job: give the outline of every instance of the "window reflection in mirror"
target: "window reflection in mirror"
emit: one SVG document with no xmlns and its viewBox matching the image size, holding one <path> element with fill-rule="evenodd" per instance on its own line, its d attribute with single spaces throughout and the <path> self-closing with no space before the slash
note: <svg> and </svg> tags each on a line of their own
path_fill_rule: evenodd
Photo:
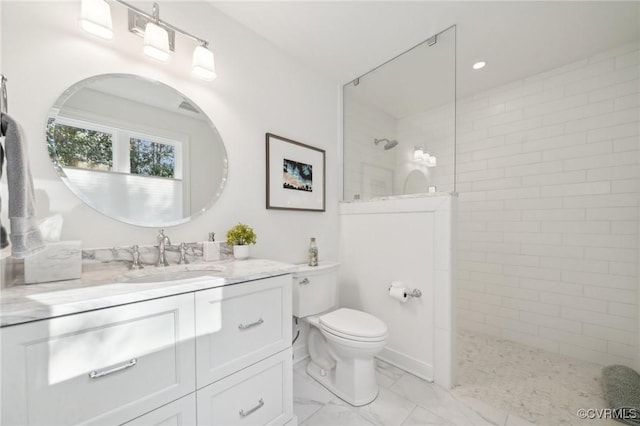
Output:
<svg viewBox="0 0 640 426">
<path fill-rule="evenodd" d="M 192 101 L 169 86 L 133 75 L 113 74 L 93 77 L 76 84 L 63 93 L 51 110 L 47 124 L 46 137 L 48 152 L 61 178 L 74 193 L 91 207 L 113 218 L 136 225 L 159 227 L 186 222 L 194 215 L 207 209 L 219 196 L 224 186 L 227 170 L 226 151 L 218 132 L 204 112 Z"/>
</svg>

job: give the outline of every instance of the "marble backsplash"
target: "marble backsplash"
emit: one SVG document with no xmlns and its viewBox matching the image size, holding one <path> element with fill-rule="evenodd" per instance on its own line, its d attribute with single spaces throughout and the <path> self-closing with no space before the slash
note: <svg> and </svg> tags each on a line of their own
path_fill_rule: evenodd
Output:
<svg viewBox="0 0 640 426">
<path fill-rule="evenodd" d="M 88 270 L 97 269 L 110 266 L 115 263 L 123 263 L 127 265 L 131 264 L 133 260 L 132 253 L 132 246 L 120 247 L 87 249 L 82 250 L 82 264 L 83 270 Z M 140 262 L 143 266 L 154 266 L 158 260 L 158 248 L 152 245 L 147 246 L 139 246 Z M 186 248 L 185 257 L 188 263 L 203 262 L 203 243 L 187 243 Z M 178 264 L 180 256 L 180 246 L 172 245 L 166 248 L 165 255 L 170 265 Z M 233 258 L 233 246 L 221 241 L 220 246 L 220 260 L 224 260 Z"/>
<path fill-rule="evenodd" d="M 130 266 L 133 261 L 132 246 L 127 247 L 91 248 L 82 250 L 81 263 L 82 272 L 92 271 L 109 268 L 115 266 Z M 24 260 L 9 257 L 1 260 L 1 287 L 8 287 L 25 283 L 25 264 Z M 144 267 L 155 267 L 158 260 L 158 248 L 152 244 L 147 246 L 139 246 L 138 250 L 140 254 L 139 261 Z M 196 263 L 203 262 L 203 243 L 188 243 L 186 246 L 185 257 L 188 263 Z M 165 254 L 170 265 L 178 264 L 180 256 L 180 246 L 172 245 L 167 247 Z M 233 246 L 221 241 L 220 246 L 220 260 L 233 259 Z"/>
</svg>

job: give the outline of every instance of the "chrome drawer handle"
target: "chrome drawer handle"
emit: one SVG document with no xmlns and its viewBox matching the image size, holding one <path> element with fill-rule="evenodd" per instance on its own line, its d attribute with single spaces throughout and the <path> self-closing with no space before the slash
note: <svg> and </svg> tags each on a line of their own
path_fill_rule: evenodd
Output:
<svg viewBox="0 0 640 426">
<path fill-rule="evenodd" d="M 252 323 L 248 324 L 239 324 L 238 329 L 243 330 L 248 329 L 252 327 L 257 326 L 263 323 L 265 321 L 261 318 L 256 321 Z"/>
<path fill-rule="evenodd" d="M 301 280 L 299 284 L 302 285 L 306 285 L 310 284 L 310 280 L 309 279 L 305 277 L 305 278 Z"/>
<path fill-rule="evenodd" d="M 239 415 L 242 417 L 244 417 L 248 416 L 259 409 L 264 406 L 264 402 L 262 398 L 260 398 L 257 405 L 254 407 L 246 411 L 242 409 L 239 411 Z"/>
<path fill-rule="evenodd" d="M 134 358 L 124 364 L 117 367 L 99 372 L 95 370 L 90 372 L 88 376 L 92 379 L 95 379 L 109 375 L 135 366 L 137 364 L 137 360 L 138 359 Z"/>
</svg>

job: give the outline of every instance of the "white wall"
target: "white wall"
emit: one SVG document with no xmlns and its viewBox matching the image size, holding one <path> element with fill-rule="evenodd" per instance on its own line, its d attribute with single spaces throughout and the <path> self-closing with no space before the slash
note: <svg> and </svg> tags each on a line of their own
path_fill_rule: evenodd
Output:
<svg viewBox="0 0 640 426">
<path fill-rule="evenodd" d="M 460 194 L 458 284 L 459 322 L 462 327 L 507 338 L 533 346 L 603 364 L 618 363 L 632 365 L 637 354 L 638 320 L 638 294 L 639 116 L 639 46 L 635 42 L 460 101 L 457 107 L 458 190 Z"/>
<path fill-rule="evenodd" d="M 78 25 L 80 2 L 36 2 L 2 1 L 2 70 L 9 78 L 10 112 L 24 127 L 29 144 L 29 153 L 37 196 L 39 216 L 61 211 L 65 219 L 62 239 L 82 239 L 84 247 L 92 247 L 154 243 L 157 230 L 126 225 L 103 216 L 80 202 L 60 181 L 50 163 L 45 146 L 44 127 L 49 108 L 63 91 L 75 82 L 93 75 L 107 73 L 128 73 L 141 75 L 171 85 L 197 103 L 212 119 L 225 142 L 229 160 L 229 173 L 227 185 L 218 203 L 190 223 L 166 229 L 173 243 L 205 240 L 209 230 L 223 236 L 229 227 L 240 221 L 254 226 L 259 242 L 252 250 L 253 256 L 293 262 L 304 262 L 309 236 L 317 237 L 321 258 L 337 260 L 337 165 L 339 85 L 305 68 L 284 55 L 272 45 L 222 14 L 205 2 L 161 2 L 161 18 L 209 41 L 216 56 L 218 79 L 208 84 L 190 76 L 190 65 L 193 41 L 176 35 L 177 50 L 168 64 L 161 64 L 142 56 L 142 39 L 128 32 L 126 22 L 126 8 L 112 4 L 115 35 L 112 41 L 99 40 L 81 31 Z M 327 209 L 325 213 L 287 212 L 265 209 L 265 132 L 270 132 L 327 150 Z M 6 182 L 2 186 L 3 220 L 6 224 Z M 138 7 L 148 11 L 151 3 L 141 2 Z"/>
<path fill-rule="evenodd" d="M 339 298 L 340 306 L 358 309 L 374 315 L 386 323 L 389 330 L 388 342 L 379 357 L 412 373 L 447 387 L 453 384 L 453 362 L 454 345 L 452 259 L 452 215 L 454 198 L 450 195 L 428 195 L 423 197 L 399 198 L 388 200 L 340 203 L 340 275 Z M 392 281 L 401 281 L 406 288 L 422 290 L 422 297 L 410 299 L 403 304 L 389 296 L 388 289 Z"/>
</svg>

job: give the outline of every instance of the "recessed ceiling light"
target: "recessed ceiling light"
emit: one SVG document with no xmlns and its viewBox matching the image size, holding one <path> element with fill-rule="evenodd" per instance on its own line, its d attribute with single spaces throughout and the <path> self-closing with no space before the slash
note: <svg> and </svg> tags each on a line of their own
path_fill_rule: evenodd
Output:
<svg viewBox="0 0 640 426">
<path fill-rule="evenodd" d="M 486 66 L 486 62 L 484 61 L 480 61 L 473 64 L 473 68 L 474 70 L 478 70 L 484 68 Z"/>
</svg>

